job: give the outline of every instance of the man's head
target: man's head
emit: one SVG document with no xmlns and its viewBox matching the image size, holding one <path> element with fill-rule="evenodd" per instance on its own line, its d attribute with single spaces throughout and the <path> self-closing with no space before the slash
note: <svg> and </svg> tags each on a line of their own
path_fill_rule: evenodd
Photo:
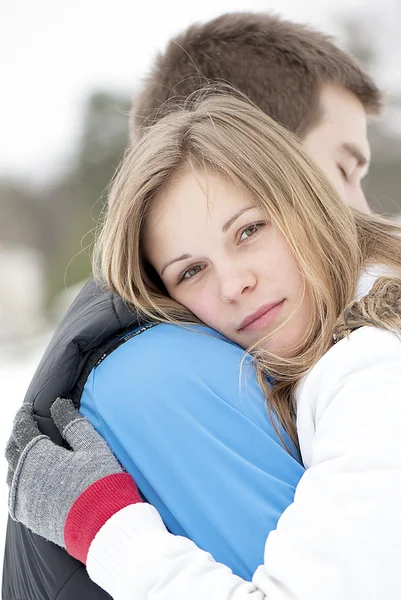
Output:
<svg viewBox="0 0 401 600">
<path fill-rule="evenodd" d="M 176 102 L 186 98 L 208 81 L 225 81 L 248 96 L 250 100 L 275 120 L 298 135 L 304 142 L 307 151 L 324 171 L 337 191 L 347 203 L 363 210 L 369 210 L 361 186 L 361 180 L 366 171 L 370 156 L 366 132 L 367 115 L 379 114 L 382 100 L 380 91 L 369 76 L 352 57 L 335 46 L 329 37 L 302 25 L 289 22 L 268 14 L 239 13 L 224 15 L 203 25 L 194 25 L 169 43 L 163 55 L 159 55 L 133 108 L 130 133 L 134 136 L 137 129 L 152 122 L 173 108 Z"/>
</svg>

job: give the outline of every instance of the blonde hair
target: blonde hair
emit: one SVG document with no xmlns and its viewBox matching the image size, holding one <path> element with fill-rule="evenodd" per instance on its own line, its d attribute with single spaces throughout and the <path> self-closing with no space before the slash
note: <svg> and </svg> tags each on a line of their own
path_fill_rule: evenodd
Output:
<svg viewBox="0 0 401 600">
<path fill-rule="evenodd" d="M 269 399 L 269 410 L 273 410 L 292 439 L 296 441 L 293 400 L 296 383 L 332 345 L 336 322 L 354 296 L 361 267 L 367 262 L 375 262 L 401 269 L 400 227 L 380 217 L 359 214 L 343 204 L 315 165 L 304 155 L 297 138 L 243 98 L 206 90 L 155 124 L 143 130 L 141 137 L 128 150 L 111 189 L 107 214 L 95 248 L 94 261 L 94 274 L 146 318 L 170 322 L 193 323 L 198 321 L 190 311 L 167 296 L 163 284 L 143 257 L 142 244 L 143 226 L 155 196 L 173 182 L 180 173 L 189 169 L 218 173 L 245 189 L 285 237 L 299 266 L 312 306 L 308 331 L 291 358 L 281 358 L 256 348 L 250 349 L 255 359 L 259 382 Z M 266 381 L 267 372 L 275 378 L 276 383 L 271 391 Z"/>
</svg>

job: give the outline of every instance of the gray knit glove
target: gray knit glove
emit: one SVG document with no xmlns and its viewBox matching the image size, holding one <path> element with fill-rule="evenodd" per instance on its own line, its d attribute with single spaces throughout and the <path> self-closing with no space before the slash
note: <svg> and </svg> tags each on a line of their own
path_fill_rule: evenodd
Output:
<svg viewBox="0 0 401 600">
<path fill-rule="evenodd" d="M 53 443 L 48 436 L 41 434 L 34 418 L 31 404 L 24 404 L 16 415 L 11 436 L 6 449 L 6 457 L 9 465 L 7 482 L 10 487 L 9 496 L 9 511 L 12 518 L 22 523 L 34 532 L 60 546 L 65 547 L 64 532 L 66 518 L 73 504 L 91 484 L 110 475 L 123 472 L 122 468 L 105 442 L 88 421 L 78 413 L 71 401 L 57 398 L 52 407 L 51 414 L 62 436 L 71 445 L 69 450 Z"/>
</svg>

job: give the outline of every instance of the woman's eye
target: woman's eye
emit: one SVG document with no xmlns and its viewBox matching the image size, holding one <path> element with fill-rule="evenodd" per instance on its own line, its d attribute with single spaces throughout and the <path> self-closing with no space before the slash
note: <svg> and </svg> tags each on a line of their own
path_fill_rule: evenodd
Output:
<svg viewBox="0 0 401 600">
<path fill-rule="evenodd" d="M 254 223 L 249 225 L 248 225 L 243 229 L 242 229 L 239 240 L 241 242 L 245 241 L 249 238 L 257 234 L 264 225 L 264 223 Z"/>
<path fill-rule="evenodd" d="M 183 280 L 192 278 L 196 275 L 202 270 L 204 269 L 204 266 L 200 265 L 196 265 L 187 269 L 180 275 L 179 282 L 183 281 Z"/>
</svg>

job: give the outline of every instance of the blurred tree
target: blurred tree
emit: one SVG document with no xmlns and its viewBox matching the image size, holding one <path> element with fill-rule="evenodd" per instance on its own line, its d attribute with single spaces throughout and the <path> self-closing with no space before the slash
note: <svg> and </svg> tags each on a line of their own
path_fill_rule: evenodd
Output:
<svg viewBox="0 0 401 600">
<path fill-rule="evenodd" d="M 80 147 L 77 154 L 76 170 L 73 172 L 79 182 L 81 193 L 88 203 L 92 206 L 94 194 L 98 196 L 100 190 L 104 190 L 109 182 L 118 165 L 121 154 L 128 141 L 128 117 L 131 103 L 129 98 L 117 96 L 106 93 L 96 92 L 90 98 L 88 102 Z"/>
<path fill-rule="evenodd" d="M 356 59 L 370 71 L 375 68 L 378 57 L 378 51 L 376 38 L 372 36 L 371 21 L 371 15 L 365 13 L 364 15 L 358 14 L 358 16 L 349 16 L 344 20 L 343 18 L 339 21 L 343 34 L 344 43 L 346 50 L 352 54 Z M 369 31 L 370 35 L 366 35 Z"/>
<path fill-rule="evenodd" d="M 42 229 L 41 214 L 40 193 L 36 190 L 13 181 L 4 180 L 0 182 L 0 239 L 3 244 L 12 245 L 24 244 L 37 249 L 44 253 L 46 252 L 47 246 L 45 233 Z"/>
<path fill-rule="evenodd" d="M 49 301 L 63 288 L 82 280 L 90 275 L 91 269 L 88 247 L 92 244 L 93 238 L 91 231 L 95 228 L 104 203 L 105 192 L 109 183 L 117 168 L 128 140 L 128 115 L 131 101 L 128 97 L 104 92 L 95 92 L 89 97 L 86 107 L 80 143 L 68 174 L 47 195 L 45 203 L 52 215 L 53 223 L 57 225 L 57 242 L 54 253 L 48 257 L 47 267 L 48 295 Z"/>
<path fill-rule="evenodd" d="M 61 290 L 89 276 L 91 271 L 89 252 L 87 248 L 93 241 L 91 232 L 96 225 L 102 208 L 106 189 L 117 167 L 128 140 L 128 115 L 130 107 L 130 97 L 97 91 L 89 97 L 85 109 L 80 142 L 67 172 L 56 182 L 40 188 L 9 181 L 0 181 L 0 242 L 10 245 L 23 245 L 37 249 L 44 258 L 46 287 L 45 295 L 47 307 Z"/>
</svg>

